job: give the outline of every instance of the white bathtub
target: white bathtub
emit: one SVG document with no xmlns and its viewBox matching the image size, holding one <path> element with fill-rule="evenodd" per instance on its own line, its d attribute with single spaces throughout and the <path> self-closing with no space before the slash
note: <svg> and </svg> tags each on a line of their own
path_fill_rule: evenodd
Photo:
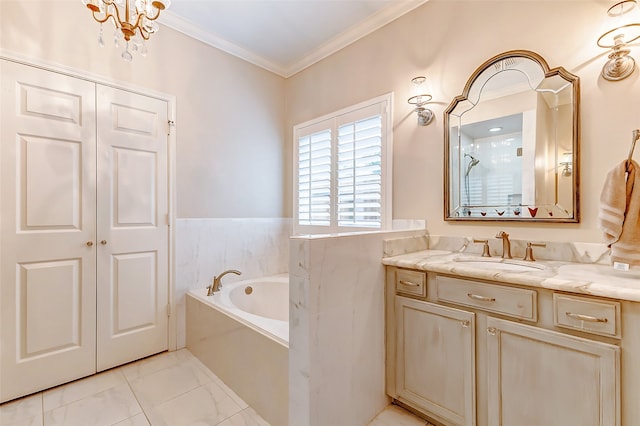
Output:
<svg viewBox="0 0 640 426">
<path fill-rule="evenodd" d="M 187 346 L 191 352 L 272 425 L 287 425 L 288 401 L 289 279 L 287 274 L 240 281 L 232 283 L 224 282 L 220 291 L 211 296 L 206 295 L 207 289 L 190 290 L 187 296 Z"/>
<path fill-rule="evenodd" d="M 226 314 L 258 332 L 266 335 L 276 340 L 287 347 L 289 339 L 289 278 L 287 273 L 274 276 L 245 280 L 232 283 L 224 283 L 220 291 L 211 296 L 207 296 L 207 289 L 189 290 L 190 294 L 199 300 Z"/>
</svg>

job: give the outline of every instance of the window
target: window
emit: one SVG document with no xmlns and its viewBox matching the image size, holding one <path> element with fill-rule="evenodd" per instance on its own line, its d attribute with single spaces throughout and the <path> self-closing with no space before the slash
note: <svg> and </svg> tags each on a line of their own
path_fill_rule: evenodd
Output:
<svg viewBox="0 0 640 426">
<path fill-rule="evenodd" d="M 328 233 L 372 229 L 389 229 L 391 205 L 390 185 L 391 169 L 391 109 L 392 95 L 388 94 L 294 127 L 294 207 L 295 233 Z"/>
</svg>

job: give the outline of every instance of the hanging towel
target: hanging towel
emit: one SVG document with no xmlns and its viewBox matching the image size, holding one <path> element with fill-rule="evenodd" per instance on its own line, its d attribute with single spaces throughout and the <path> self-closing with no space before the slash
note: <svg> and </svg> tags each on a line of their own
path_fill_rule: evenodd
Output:
<svg viewBox="0 0 640 426">
<path fill-rule="evenodd" d="M 631 159 L 628 168 L 628 176 L 626 175 L 627 167 L 626 159 L 608 173 L 601 193 L 598 220 L 599 227 L 604 233 L 605 242 L 611 249 L 611 261 L 640 266 L 640 166 Z"/>
</svg>

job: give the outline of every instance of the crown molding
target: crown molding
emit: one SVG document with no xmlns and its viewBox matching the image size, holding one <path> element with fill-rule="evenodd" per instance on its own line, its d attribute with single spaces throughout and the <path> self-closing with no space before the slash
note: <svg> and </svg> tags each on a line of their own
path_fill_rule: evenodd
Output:
<svg viewBox="0 0 640 426">
<path fill-rule="evenodd" d="M 217 35 L 202 29 L 168 10 L 159 18 L 159 22 L 164 25 L 211 46 L 286 78 L 290 77 L 355 42 L 416 8 L 430 0 L 415 0 L 407 2 L 395 2 L 372 15 L 364 21 L 339 34 L 301 58 L 290 64 L 280 64 L 263 57 L 250 50 L 233 43 Z"/>
<path fill-rule="evenodd" d="M 204 30 L 185 19 L 167 10 L 161 16 L 158 21 L 162 24 L 195 39 L 239 58 L 284 77 L 288 77 L 286 68 L 251 51 L 210 32 Z"/>
<path fill-rule="evenodd" d="M 416 8 L 430 0 L 415 0 L 410 2 L 395 2 L 388 6 L 380 10 L 359 24 L 352 27 L 331 39 L 311 52 L 287 67 L 288 77 L 297 73 L 348 46 Z"/>
</svg>

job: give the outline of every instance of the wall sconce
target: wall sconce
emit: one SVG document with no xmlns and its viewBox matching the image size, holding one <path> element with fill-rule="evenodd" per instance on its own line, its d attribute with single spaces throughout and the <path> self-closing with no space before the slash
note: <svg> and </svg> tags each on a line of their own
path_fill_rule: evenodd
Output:
<svg viewBox="0 0 640 426">
<path fill-rule="evenodd" d="M 635 60 L 629 55 L 630 51 L 626 46 L 640 38 L 640 23 L 636 22 L 631 22 L 633 17 L 628 13 L 636 8 L 637 4 L 636 0 L 623 0 L 610 7 L 607 12 L 609 16 L 617 19 L 617 26 L 600 36 L 597 42 L 598 47 L 613 49 L 608 56 L 609 60 L 603 67 L 602 72 L 603 78 L 610 81 L 618 81 L 624 79 L 633 73 L 636 67 Z"/>
<path fill-rule="evenodd" d="M 572 175 L 572 153 L 570 152 L 565 152 L 562 156 L 562 160 L 559 164 L 559 165 L 564 167 L 561 172 L 561 176 L 568 177 Z"/>
<path fill-rule="evenodd" d="M 427 78 L 423 76 L 419 76 L 412 79 L 411 81 L 415 86 L 415 91 L 416 95 L 409 98 L 408 103 L 416 106 L 414 110 L 418 116 L 418 125 L 425 126 L 432 122 L 434 115 L 430 109 L 424 107 L 424 105 L 431 101 L 432 96 L 423 92 L 425 91 L 424 84 Z"/>
</svg>

